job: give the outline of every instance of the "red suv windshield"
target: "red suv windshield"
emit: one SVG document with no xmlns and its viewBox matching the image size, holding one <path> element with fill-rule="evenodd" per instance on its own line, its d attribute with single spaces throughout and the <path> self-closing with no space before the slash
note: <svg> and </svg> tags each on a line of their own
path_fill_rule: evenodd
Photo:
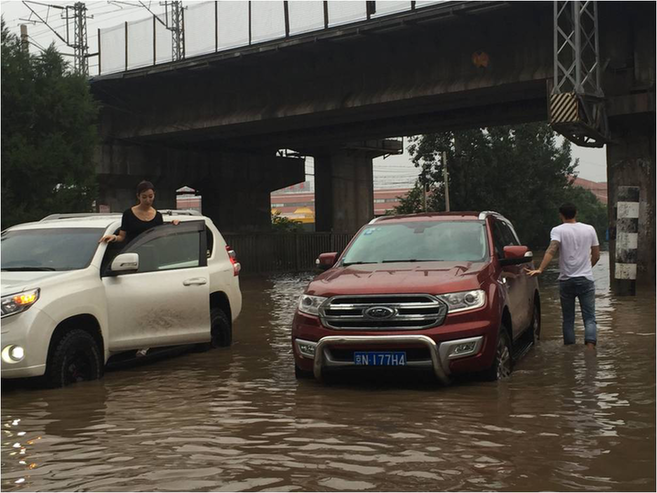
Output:
<svg viewBox="0 0 657 493">
<path fill-rule="evenodd" d="M 460 261 L 481 262 L 487 258 L 487 244 L 484 223 L 479 221 L 410 221 L 403 222 L 372 224 L 362 230 L 343 258 L 342 265 L 369 263 L 438 261 Z"/>
</svg>

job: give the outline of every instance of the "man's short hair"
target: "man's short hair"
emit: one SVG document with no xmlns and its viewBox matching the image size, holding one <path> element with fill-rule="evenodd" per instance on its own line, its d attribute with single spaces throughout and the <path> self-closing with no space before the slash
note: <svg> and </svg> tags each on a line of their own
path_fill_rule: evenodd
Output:
<svg viewBox="0 0 657 493">
<path fill-rule="evenodd" d="M 577 213 L 577 209 L 575 205 L 571 203 L 565 203 L 560 206 L 559 211 L 564 217 L 566 219 L 573 219 Z"/>
</svg>

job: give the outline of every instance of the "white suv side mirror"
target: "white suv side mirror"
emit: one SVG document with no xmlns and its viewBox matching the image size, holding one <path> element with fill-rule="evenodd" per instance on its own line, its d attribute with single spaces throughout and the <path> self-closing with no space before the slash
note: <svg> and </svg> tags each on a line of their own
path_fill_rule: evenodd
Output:
<svg viewBox="0 0 657 493">
<path fill-rule="evenodd" d="M 122 272 L 133 272 L 138 270 L 139 266 L 139 255 L 136 253 L 125 253 L 117 255 L 111 264 L 111 270 L 113 273 Z"/>
</svg>

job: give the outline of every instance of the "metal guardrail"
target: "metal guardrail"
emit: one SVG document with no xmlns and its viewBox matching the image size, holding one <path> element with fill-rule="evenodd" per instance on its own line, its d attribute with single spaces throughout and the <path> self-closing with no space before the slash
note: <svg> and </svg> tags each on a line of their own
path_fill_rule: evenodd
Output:
<svg viewBox="0 0 657 493">
<path fill-rule="evenodd" d="M 349 234 L 323 233 L 256 233 L 248 234 L 224 233 L 222 235 L 227 243 L 236 251 L 237 258 L 241 265 L 243 274 L 248 274 L 278 272 L 297 272 L 315 269 L 315 261 L 320 253 L 333 252 L 342 252 L 349 242 L 353 235 Z"/>
</svg>

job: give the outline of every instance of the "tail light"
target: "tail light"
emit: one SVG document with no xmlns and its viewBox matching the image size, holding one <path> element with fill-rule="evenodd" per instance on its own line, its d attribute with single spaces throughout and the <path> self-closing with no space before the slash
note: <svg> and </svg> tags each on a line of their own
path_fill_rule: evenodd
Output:
<svg viewBox="0 0 657 493">
<path fill-rule="evenodd" d="M 236 257 L 236 253 L 230 246 L 226 245 L 226 250 L 228 254 L 229 258 L 229 259 L 233 267 L 234 276 L 238 276 L 239 273 L 241 269 L 241 264 L 237 261 Z"/>
</svg>

